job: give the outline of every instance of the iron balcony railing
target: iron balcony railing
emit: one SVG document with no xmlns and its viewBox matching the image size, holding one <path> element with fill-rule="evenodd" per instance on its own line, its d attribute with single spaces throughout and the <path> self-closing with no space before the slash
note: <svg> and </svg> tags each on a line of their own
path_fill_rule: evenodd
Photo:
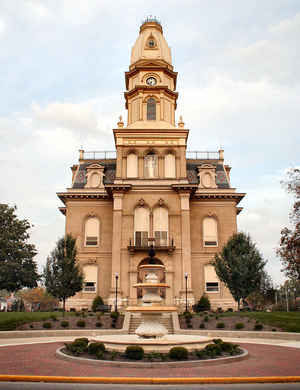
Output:
<svg viewBox="0 0 300 390">
<path fill-rule="evenodd" d="M 89 160 L 116 159 L 116 151 L 85 151 L 81 150 L 80 153 L 80 159 Z M 219 153 L 222 151 L 187 151 L 186 154 L 186 158 L 189 159 L 206 159 L 208 160 L 213 159 L 217 159 L 221 158 L 221 154 Z"/>
<path fill-rule="evenodd" d="M 187 151 L 186 154 L 186 158 L 189 159 L 219 159 L 219 151 Z"/>
</svg>

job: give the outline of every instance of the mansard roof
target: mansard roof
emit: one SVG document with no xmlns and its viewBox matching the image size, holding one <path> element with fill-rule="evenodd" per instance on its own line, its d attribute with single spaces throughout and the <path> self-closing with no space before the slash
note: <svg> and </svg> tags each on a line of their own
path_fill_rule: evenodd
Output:
<svg viewBox="0 0 300 390">
<path fill-rule="evenodd" d="M 104 180 L 103 178 L 104 185 L 113 184 L 114 182 L 116 170 L 116 159 L 110 159 L 109 161 L 105 160 L 96 160 L 80 164 L 76 173 L 72 188 L 77 189 L 84 188 L 86 183 L 86 179 L 87 167 L 92 165 L 96 163 L 104 166 Z M 224 165 L 216 161 L 209 161 L 209 164 L 216 167 L 216 183 L 219 189 L 229 189 L 230 187 L 227 176 L 225 170 Z M 207 160 L 202 160 L 198 159 L 194 161 L 188 160 L 187 165 L 187 177 L 189 184 L 199 184 L 198 169 L 199 165 L 207 163 Z"/>
</svg>

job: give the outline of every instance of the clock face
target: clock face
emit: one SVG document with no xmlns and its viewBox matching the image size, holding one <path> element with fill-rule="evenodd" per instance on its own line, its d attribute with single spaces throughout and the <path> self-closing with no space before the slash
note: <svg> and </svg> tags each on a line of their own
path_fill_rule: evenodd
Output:
<svg viewBox="0 0 300 390">
<path fill-rule="evenodd" d="M 147 84 L 151 86 L 157 85 L 156 84 L 157 82 L 155 78 L 153 77 L 149 77 L 146 81 Z"/>
</svg>

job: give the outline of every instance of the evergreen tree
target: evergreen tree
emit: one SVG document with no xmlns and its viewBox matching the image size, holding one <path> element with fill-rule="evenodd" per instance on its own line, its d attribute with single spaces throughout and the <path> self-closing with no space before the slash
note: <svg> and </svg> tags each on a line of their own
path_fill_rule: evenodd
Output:
<svg viewBox="0 0 300 390">
<path fill-rule="evenodd" d="M 67 298 L 75 295 L 75 293 L 82 290 L 84 277 L 76 261 L 76 240 L 71 235 L 67 235 L 57 241 L 56 248 L 51 253 L 47 260 L 44 272 L 45 285 L 48 292 L 63 302 L 63 310 L 65 313 L 65 302 Z"/>
<path fill-rule="evenodd" d="M 203 294 L 199 300 L 195 306 L 194 304 L 193 310 L 196 312 L 209 311 L 211 309 L 211 305 L 208 297 L 204 294 Z"/>
<path fill-rule="evenodd" d="M 32 226 L 26 219 L 22 220 L 18 219 L 16 212 L 17 208 L 16 206 L 10 207 L 5 204 L 0 204 L 0 289 L 5 289 L 10 292 L 13 292 L 19 290 L 24 287 L 32 288 L 37 286 L 37 281 L 39 277 L 37 270 L 37 264 L 33 259 L 37 252 L 34 245 L 27 242 L 30 236 L 28 232 Z"/>
<path fill-rule="evenodd" d="M 219 278 L 229 289 L 232 295 L 238 304 L 238 309 L 240 309 L 240 303 L 241 299 L 245 299 L 253 292 L 259 288 L 265 263 L 262 258 L 254 243 L 251 242 L 250 236 L 243 233 L 237 233 L 232 236 L 222 250 L 221 253 L 216 255 L 213 263 L 216 273 Z"/>
</svg>

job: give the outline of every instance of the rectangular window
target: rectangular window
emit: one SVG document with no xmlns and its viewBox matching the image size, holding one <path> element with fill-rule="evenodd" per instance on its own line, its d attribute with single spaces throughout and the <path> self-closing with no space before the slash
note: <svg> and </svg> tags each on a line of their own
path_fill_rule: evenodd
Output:
<svg viewBox="0 0 300 390">
<path fill-rule="evenodd" d="M 217 282 L 206 282 L 206 292 L 219 292 L 219 283 Z"/>
<path fill-rule="evenodd" d="M 148 247 L 148 232 L 146 231 L 138 231 L 136 232 L 135 233 L 135 246 L 138 247 Z"/>
<path fill-rule="evenodd" d="M 167 246 L 168 244 L 167 240 L 168 232 L 166 231 L 155 231 L 155 246 Z"/>
<path fill-rule="evenodd" d="M 86 239 L 86 246 L 97 246 L 98 244 L 98 237 L 94 236 L 87 236 Z"/>
<path fill-rule="evenodd" d="M 217 242 L 215 241 L 204 241 L 204 245 L 207 246 L 217 246 Z"/>
<path fill-rule="evenodd" d="M 87 292 L 95 292 L 96 290 L 96 283 L 94 282 L 85 282 L 84 285 L 84 291 Z"/>
</svg>

